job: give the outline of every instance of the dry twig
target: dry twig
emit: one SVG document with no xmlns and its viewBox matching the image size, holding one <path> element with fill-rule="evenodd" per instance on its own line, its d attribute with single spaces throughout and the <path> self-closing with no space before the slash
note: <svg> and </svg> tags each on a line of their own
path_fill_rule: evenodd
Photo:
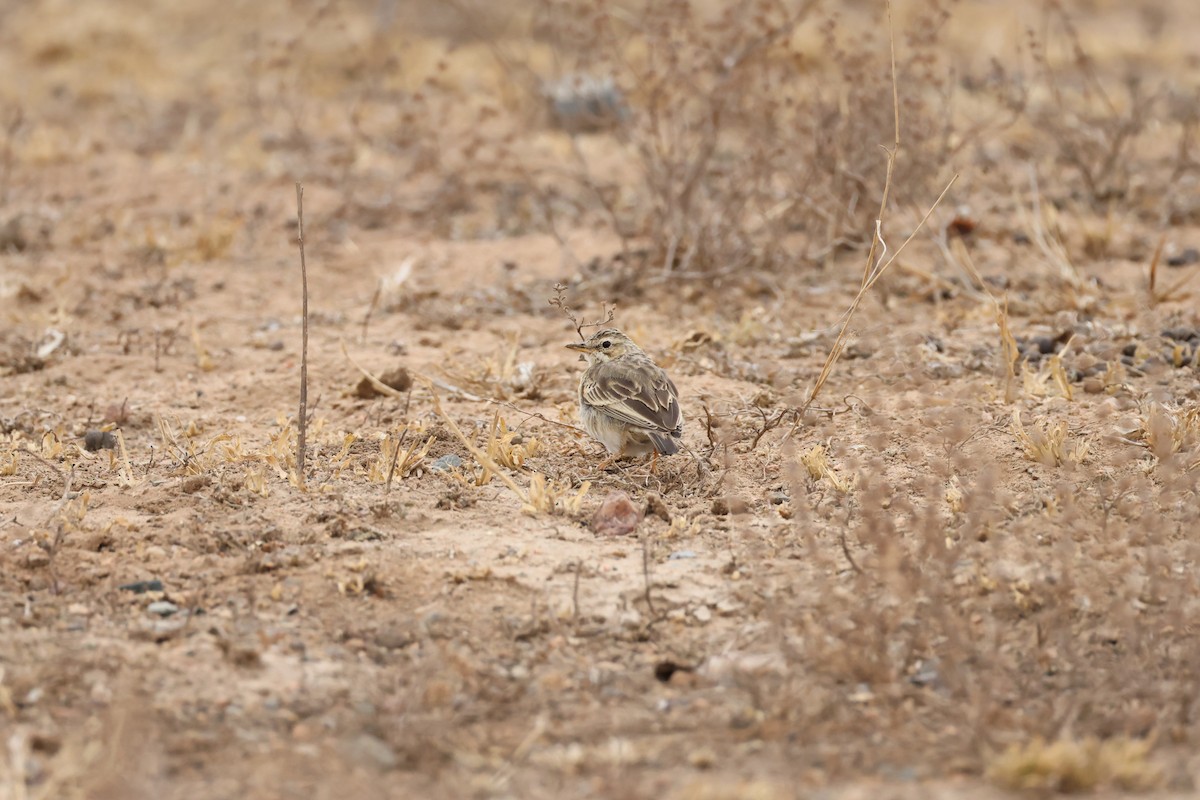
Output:
<svg viewBox="0 0 1200 800">
<path fill-rule="evenodd" d="M 298 422 L 296 474 L 299 486 L 304 489 L 305 481 L 307 412 L 307 359 L 309 328 L 307 271 L 306 264 L 303 213 L 303 185 L 297 181 L 295 185 L 297 208 L 297 219 L 298 229 L 297 242 L 300 254 L 302 289 L 302 343 Z"/>
</svg>

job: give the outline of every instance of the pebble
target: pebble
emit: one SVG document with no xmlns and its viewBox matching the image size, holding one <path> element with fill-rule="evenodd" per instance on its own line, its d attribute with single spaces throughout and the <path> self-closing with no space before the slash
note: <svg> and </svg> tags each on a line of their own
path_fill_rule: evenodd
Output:
<svg viewBox="0 0 1200 800">
<path fill-rule="evenodd" d="M 658 493 L 650 493 L 647 497 L 645 512 L 646 516 L 654 515 L 658 517 L 668 524 L 672 522 L 672 516 L 663 499 Z"/>
<path fill-rule="evenodd" d="M 132 592 L 138 594 L 149 592 L 162 592 L 164 587 L 161 581 L 156 579 L 145 581 L 139 581 L 119 586 L 119 589 Z"/>
<path fill-rule="evenodd" d="M 642 513 L 634 504 L 627 493 L 620 491 L 613 491 L 607 495 L 591 519 L 590 526 L 592 531 L 601 536 L 618 536 L 633 533 L 641 522 Z"/>
<path fill-rule="evenodd" d="M 673 551 L 668 557 L 668 560 L 694 559 L 698 556 L 694 551 L 688 550 Z"/>
<path fill-rule="evenodd" d="M 917 670 L 908 676 L 909 682 L 917 686 L 926 686 L 934 684 L 938 682 L 940 678 L 936 662 L 922 662 Z"/>
<path fill-rule="evenodd" d="M 620 627 L 627 630 L 640 628 L 642 624 L 642 618 L 640 613 L 633 609 L 627 609 L 618 616 L 617 622 Z"/>
<path fill-rule="evenodd" d="M 717 602 L 717 612 L 724 616 L 731 616 L 738 613 L 742 610 L 741 604 L 732 601 L 728 599 L 723 599 Z"/>
<path fill-rule="evenodd" d="M 876 698 L 868 683 L 859 683 L 854 691 L 847 698 L 851 703 L 860 704 L 865 704 L 871 702 Z"/>
<path fill-rule="evenodd" d="M 749 505 L 745 498 L 734 496 L 728 497 L 719 497 L 714 499 L 711 509 L 711 513 L 715 516 L 726 516 L 732 514 L 741 514 L 746 513 L 749 509 Z"/>
<path fill-rule="evenodd" d="M 705 624 L 712 619 L 712 614 L 708 607 L 704 605 L 701 605 L 693 609 L 692 613 L 696 620 L 702 624 Z"/>
<path fill-rule="evenodd" d="M 430 471 L 437 472 L 448 472 L 462 466 L 463 462 L 462 458 L 455 454 L 446 454 L 433 461 L 429 467 Z"/>
<path fill-rule="evenodd" d="M 414 633 L 408 626 L 392 623 L 381 628 L 375 635 L 375 642 L 378 646 L 390 649 L 401 649 L 410 645 L 415 639 Z"/>
<path fill-rule="evenodd" d="M 405 367 L 401 366 L 379 375 L 379 382 L 397 392 L 404 392 L 409 390 L 413 383 L 411 375 Z M 370 379 L 363 377 L 356 386 L 354 392 L 357 397 L 367 399 L 386 394 L 378 389 Z"/>
<path fill-rule="evenodd" d="M 1167 266 L 1177 268 L 1191 265 L 1200 262 L 1200 250 L 1190 247 L 1185 249 L 1179 254 L 1169 257 L 1166 262 Z"/>
<path fill-rule="evenodd" d="M 164 617 L 171 616 L 179 611 L 179 607 L 175 604 L 168 601 L 157 601 L 149 604 L 146 609 L 149 613 Z"/>
<path fill-rule="evenodd" d="M 927 362 L 926 366 L 931 377 L 935 379 L 953 379 L 962 377 L 965 371 L 963 366 L 956 363 L 938 360 Z"/>
<path fill-rule="evenodd" d="M 94 452 L 103 449 L 115 449 L 117 446 L 117 438 L 110 432 L 93 429 L 86 432 L 84 437 L 84 446 L 87 451 Z"/>
<path fill-rule="evenodd" d="M 381 739 L 370 734 L 363 733 L 344 745 L 345 751 L 353 758 L 360 763 L 373 765 L 383 770 L 390 770 L 396 768 L 398 761 L 397 757 L 391 746 Z"/>
</svg>

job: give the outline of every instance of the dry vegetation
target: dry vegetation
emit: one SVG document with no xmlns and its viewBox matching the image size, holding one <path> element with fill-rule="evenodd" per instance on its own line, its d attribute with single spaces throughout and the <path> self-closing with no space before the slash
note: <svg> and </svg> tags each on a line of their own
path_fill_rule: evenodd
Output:
<svg viewBox="0 0 1200 800">
<path fill-rule="evenodd" d="M 214 13 L 210 4 L 29 0 L 0 10 L 0 798 L 567 797 L 787 798 L 818 790 L 831 797 L 988 797 L 1014 790 L 1191 796 L 1200 778 L 1199 498 L 1200 330 L 1192 279 L 1200 269 L 1200 83 L 1194 51 L 1200 22 L 1188 1 L 1022 0 L 1012 3 L 897 2 L 894 85 L 886 5 L 812 0 L 609 0 L 260 2 Z M 562 346 L 615 305 L 615 320 L 673 374 L 684 398 L 688 455 L 597 473 L 601 450 L 575 427 L 577 365 Z M 296 472 L 301 327 L 294 181 L 303 181 L 310 308 L 307 473 Z M 633 537 L 599 537 L 587 524 L 603 499 L 620 489 L 646 511 Z"/>
</svg>

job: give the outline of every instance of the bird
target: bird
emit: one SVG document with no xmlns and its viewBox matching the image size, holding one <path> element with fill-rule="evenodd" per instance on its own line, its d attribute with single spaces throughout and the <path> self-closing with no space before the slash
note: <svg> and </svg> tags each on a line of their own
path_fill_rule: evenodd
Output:
<svg viewBox="0 0 1200 800">
<path fill-rule="evenodd" d="M 673 455 L 680 451 L 683 420 L 678 391 L 670 377 L 635 343 L 617 328 L 606 328 L 595 333 L 583 342 L 566 345 L 568 349 L 582 353 L 580 359 L 590 364 L 581 377 L 579 391 L 580 414 L 584 429 L 604 446 L 610 455 L 601 465 L 602 470 L 621 458 L 653 454 L 652 470 L 659 455 Z"/>
</svg>

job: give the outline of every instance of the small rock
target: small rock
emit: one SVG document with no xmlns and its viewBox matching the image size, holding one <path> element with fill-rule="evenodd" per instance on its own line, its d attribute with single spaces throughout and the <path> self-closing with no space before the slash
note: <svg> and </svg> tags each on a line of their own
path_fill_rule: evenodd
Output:
<svg viewBox="0 0 1200 800">
<path fill-rule="evenodd" d="M 1039 353 L 1043 355 L 1049 355 L 1057 352 L 1061 343 L 1061 337 L 1054 338 L 1043 336 L 1039 336 L 1032 340 L 1037 347 Z"/>
<path fill-rule="evenodd" d="M 712 613 L 706 605 L 701 605 L 692 610 L 692 614 L 695 619 L 702 624 L 705 624 L 712 619 Z"/>
<path fill-rule="evenodd" d="M 728 599 L 723 599 L 718 602 L 716 606 L 718 613 L 724 616 L 731 616 L 742 611 L 742 606 Z"/>
<path fill-rule="evenodd" d="M 951 362 L 939 360 L 933 360 L 926 363 L 930 377 L 940 380 L 949 379 L 954 379 L 962 377 L 965 371 L 963 366 L 959 364 Z"/>
<path fill-rule="evenodd" d="M 178 612 L 179 610 L 178 606 L 168 601 L 156 601 L 148 605 L 146 610 L 150 613 L 163 617 L 168 617 Z"/>
<path fill-rule="evenodd" d="M 562 129 L 572 133 L 596 132 L 616 127 L 625 121 L 629 113 L 625 100 L 619 88 L 611 77 L 581 73 L 566 75 L 547 83 L 542 90 L 555 120 Z"/>
<path fill-rule="evenodd" d="M 448 472 L 462 466 L 463 462 L 462 458 L 455 454 L 447 454 L 440 457 L 431 463 L 429 469 L 433 472 Z"/>
<path fill-rule="evenodd" d="M 696 552 L 689 550 L 673 551 L 668 557 L 669 560 L 693 559 L 697 557 Z"/>
<path fill-rule="evenodd" d="M 761 721 L 763 713 L 747 706 L 743 706 L 732 713 L 728 723 L 731 728 L 739 730 L 749 728 Z"/>
<path fill-rule="evenodd" d="M 1178 254 L 1168 258 L 1166 262 L 1167 266 L 1176 268 L 1190 265 L 1200 263 L 1200 252 L 1197 248 L 1189 247 Z"/>
<path fill-rule="evenodd" d="M 427 613 L 420 621 L 421 631 L 432 639 L 449 639 L 453 637 L 455 632 L 455 620 L 440 611 L 435 610 Z"/>
<path fill-rule="evenodd" d="M 911 672 L 908 679 L 911 684 L 918 686 L 927 686 L 932 685 L 938 682 L 940 678 L 937 663 L 933 661 L 923 661 L 916 664 L 916 669 Z"/>
<path fill-rule="evenodd" d="M 375 636 L 375 642 L 378 646 L 390 649 L 401 649 L 407 647 L 415 641 L 414 633 L 410 627 L 398 624 L 390 624 L 380 629 Z"/>
<path fill-rule="evenodd" d="M 28 213 L 18 213 L 0 224 L 0 252 L 22 252 L 49 248 L 54 226 L 50 218 Z"/>
<path fill-rule="evenodd" d="M 711 509 L 714 516 L 726 516 L 732 514 L 741 514 L 746 513 L 749 509 L 749 504 L 744 497 L 731 496 L 727 497 L 719 497 L 714 500 Z"/>
<path fill-rule="evenodd" d="M 412 387 L 413 383 L 411 375 L 406 368 L 401 366 L 379 375 L 379 381 L 390 388 L 398 392 L 406 392 Z M 357 384 L 354 391 L 355 396 L 364 399 L 369 399 L 384 394 L 368 379 L 364 377 Z"/>
<path fill-rule="evenodd" d="M 642 514 L 633 503 L 628 494 L 622 491 L 615 491 L 608 494 L 591 519 L 590 526 L 592 531 L 601 536 L 618 536 L 633 533 L 641 522 Z"/>
<path fill-rule="evenodd" d="M 672 521 L 672 516 L 663 499 L 658 493 L 650 493 L 647 497 L 646 501 L 645 516 L 655 515 L 668 524 Z"/>
<path fill-rule="evenodd" d="M 132 592 L 136 594 L 140 594 L 148 592 L 162 592 L 165 588 L 160 580 L 154 579 L 155 580 L 139 581 L 119 586 L 119 589 Z"/>
<path fill-rule="evenodd" d="M 869 684 L 865 683 L 859 683 L 853 692 L 847 698 L 851 703 L 860 704 L 866 704 L 871 702 L 876 698 Z"/>
<path fill-rule="evenodd" d="M 627 609 L 618 615 L 617 622 L 622 629 L 629 630 L 641 628 L 643 622 L 641 614 L 635 609 Z"/>
<path fill-rule="evenodd" d="M 1179 327 L 1162 330 L 1162 335 L 1167 338 L 1178 341 L 1194 341 L 1200 338 L 1200 331 L 1194 328 Z"/>
<path fill-rule="evenodd" d="M 353 759 L 364 765 L 372 765 L 382 770 L 390 770 L 395 768 L 398 763 L 397 757 L 391 746 L 381 739 L 370 734 L 364 732 L 345 744 L 344 749 Z"/>
<path fill-rule="evenodd" d="M 111 432 L 93 429 L 86 432 L 83 438 L 85 450 L 93 452 L 103 449 L 115 449 L 117 445 L 117 439 Z"/>
</svg>

